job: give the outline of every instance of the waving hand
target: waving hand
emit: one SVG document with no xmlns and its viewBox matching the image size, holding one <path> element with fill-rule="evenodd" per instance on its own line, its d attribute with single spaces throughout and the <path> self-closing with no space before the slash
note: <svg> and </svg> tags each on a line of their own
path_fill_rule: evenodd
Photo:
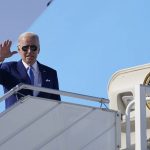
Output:
<svg viewBox="0 0 150 150">
<path fill-rule="evenodd" d="M 7 40 L 5 41 L 1 44 L 0 45 L 0 62 L 4 60 L 6 58 L 8 58 L 17 53 L 17 51 L 11 51 L 10 49 L 12 42 L 13 41 Z"/>
</svg>

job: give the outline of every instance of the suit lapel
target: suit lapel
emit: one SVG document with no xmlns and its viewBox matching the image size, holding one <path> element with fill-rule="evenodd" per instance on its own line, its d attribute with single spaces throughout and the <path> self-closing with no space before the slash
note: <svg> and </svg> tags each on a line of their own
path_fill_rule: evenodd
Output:
<svg viewBox="0 0 150 150">
<path fill-rule="evenodd" d="M 40 70 L 41 75 L 42 85 L 40 86 L 50 88 L 51 84 L 50 85 L 51 81 L 50 78 L 51 78 L 49 74 L 45 68 L 38 62 L 39 72 Z"/>
<path fill-rule="evenodd" d="M 45 87 L 46 85 L 46 81 L 45 83 L 46 79 L 46 71 L 38 61 L 38 64 L 39 70 L 41 74 L 41 77 L 42 85 L 40 86 Z"/>
<path fill-rule="evenodd" d="M 20 75 L 21 82 L 26 84 L 30 84 L 30 80 L 27 74 L 26 68 L 24 66 L 22 62 L 22 60 L 18 61 L 17 65 L 17 69 Z"/>
</svg>

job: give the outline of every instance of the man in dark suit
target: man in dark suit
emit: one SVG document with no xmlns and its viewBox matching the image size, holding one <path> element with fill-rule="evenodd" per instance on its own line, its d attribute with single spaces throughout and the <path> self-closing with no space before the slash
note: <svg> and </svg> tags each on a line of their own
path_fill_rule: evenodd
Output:
<svg viewBox="0 0 150 150">
<path fill-rule="evenodd" d="M 11 89 L 15 86 L 20 83 L 31 84 L 36 86 L 47 87 L 45 88 L 59 89 L 58 82 L 57 74 L 56 70 L 42 64 L 37 61 L 37 57 L 40 51 L 40 44 L 38 35 L 34 33 L 30 32 L 26 32 L 22 34 L 21 34 L 18 39 L 18 52 L 21 56 L 21 60 L 12 62 L 2 63 L 1 63 L 0 68 L 0 84 L 2 84 L 4 88 L 5 93 Z M 6 108 L 7 108 L 14 104 L 19 99 L 24 95 L 31 95 L 50 99 L 59 100 L 60 100 L 60 96 L 59 95 L 49 94 L 47 93 L 28 90 L 21 90 L 16 94 L 11 96 L 7 99 L 5 100 Z M 17 51 L 10 51 L 10 48 L 12 43 L 9 39 L 2 44 L 0 44 L 0 62 L 2 62 L 3 62 L 5 58 L 11 57 L 13 55 L 17 53 Z"/>
</svg>

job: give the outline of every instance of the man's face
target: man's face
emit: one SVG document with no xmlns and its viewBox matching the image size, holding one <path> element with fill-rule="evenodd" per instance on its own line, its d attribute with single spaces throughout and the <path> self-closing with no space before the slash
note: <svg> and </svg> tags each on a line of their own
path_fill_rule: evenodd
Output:
<svg viewBox="0 0 150 150">
<path fill-rule="evenodd" d="M 39 46 L 39 42 L 38 41 L 35 37 L 26 36 L 22 38 L 19 43 L 18 50 L 19 54 L 20 54 L 22 59 L 25 63 L 29 65 L 33 65 L 34 64 L 36 60 L 40 50 Z"/>
</svg>

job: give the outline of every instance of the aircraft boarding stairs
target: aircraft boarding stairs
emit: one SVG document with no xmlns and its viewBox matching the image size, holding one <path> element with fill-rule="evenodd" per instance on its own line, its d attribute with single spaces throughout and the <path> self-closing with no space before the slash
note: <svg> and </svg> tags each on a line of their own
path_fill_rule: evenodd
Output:
<svg viewBox="0 0 150 150">
<path fill-rule="evenodd" d="M 30 96 L 25 96 L 15 104 L 0 114 L 0 150 L 115 150 L 119 149 L 120 145 L 120 114 L 116 111 L 101 108 L 88 106 L 72 103 L 62 101 L 58 101 Z M 84 99 L 106 103 L 110 102 L 106 99 L 103 99 L 84 95 L 62 91 L 31 86 L 32 85 L 18 85 L 11 90 L 2 97 L 0 99 L 3 100 L 22 89 L 30 89 L 45 92 L 68 96 L 80 99 Z"/>
<path fill-rule="evenodd" d="M 80 99 L 84 99 L 95 102 L 104 103 L 109 103 L 109 100 L 106 99 L 89 96 L 68 92 L 21 84 L 15 87 L 3 96 L 0 99 L 1 101 L 22 89 L 27 89 L 62 95 L 63 97 L 62 101 L 58 101 L 30 96 L 26 96 L 21 99 L 11 107 L 0 114 L 0 150 L 150 150 L 150 112 L 149 107 L 150 87 L 148 86 L 150 79 L 149 75 L 150 69 L 150 64 L 129 68 L 119 71 L 114 74 L 109 82 L 108 89 L 108 94 L 110 101 L 110 109 L 90 106 L 83 104 L 76 104 L 75 101 L 67 102 L 63 101 L 65 96 Z"/>
</svg>

